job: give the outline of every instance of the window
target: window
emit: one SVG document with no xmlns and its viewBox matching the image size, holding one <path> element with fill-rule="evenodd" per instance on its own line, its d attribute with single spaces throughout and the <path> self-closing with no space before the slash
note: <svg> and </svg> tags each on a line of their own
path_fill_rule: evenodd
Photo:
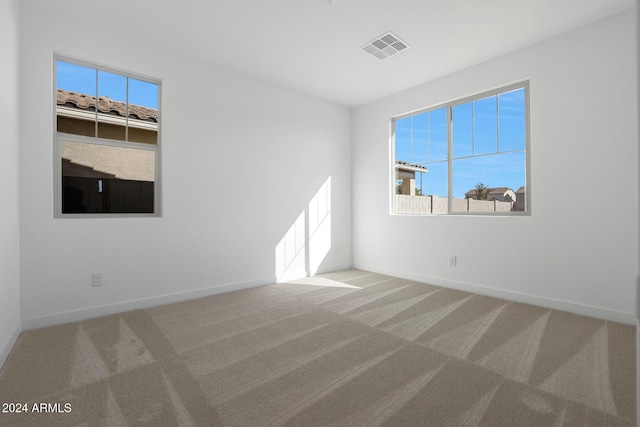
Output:
<svg viewBox="0 0 640 427">
<path fill-rule="evenodd" d="M 528 183 L 529 166 L 528 107 L 529 82 L 524 82 L 393 119 L 393 178 L 394 182 L 393 213 L 427 214 L 492 214 L 509 215 L 528 214 L 530 210 Z"/>
<path fill-rule="evenodd" d="M 159 82 L 56 57 L 55 62 L 55 166 L 55 216 L 112 216 L 120 214 L 151 216 L 159 216 L 159 166 L 160 162 L 159 109 Z"/>
</svg>

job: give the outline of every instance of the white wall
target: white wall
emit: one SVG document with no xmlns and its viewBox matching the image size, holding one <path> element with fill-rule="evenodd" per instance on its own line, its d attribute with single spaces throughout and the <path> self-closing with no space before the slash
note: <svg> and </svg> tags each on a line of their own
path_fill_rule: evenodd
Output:
<svg viewBox="0 0 640 427">
<path fill-rule="evenodd" d="M 3 64 L 0 68 L 0 148 L 2 152 L 0 156 L 0 194 L 1 205 L 0 214 L 0 368 L 6 358 L 21 329 L 19 305 L 19 219 L 18 192 L 18 152 L 19 148 L 18 89 L 18 51 L 19 9 L 17 0 L 1 0 L 0 5 L 0 58 L 3 58 Z"/>
<path fill-rule="evenodd" d="M 350 110 L 342 108 L 181 55 L 178 50 L 154 44 L 154 31 L 171 31 L 176 29 L 154 27 L 145 17 L 128 17 L 110 2 L 32 0 L 23 5 L 21 35 L 22 147 L 20 162 L 21 222 L 21 306 L 25 329 L 221 291 L 273 282 L 275 275 L 275 249 L 282 237 L 330 176 L 332 184 L 332 224 L 329 250 L 318 271 L 351 267 Z M 52 206 L 53 118 L 52 56 L 54 52 L 162 79 L 161 127 L 162 131 L 163 218 L 140 219 L 54 219 Z M 99 288 L 90 287 L 91 272 L 103 272 L 105 285 Z M 95 30 L 96 17 L 102 30 Z"/>
<path fill-rule="evenodd" d="M 9 353 L 21 329 L 19 305 L 19 224 L 18 179 L 19 124 L 18 113 L 18 51 L 19 9 L 17 0 L 1 0 L 0 5 L 0 56 L 3 60 L 3 65 L 0 69 L 0 147 L 2 151 L 0 158 L 0 198 L 2 205 L 0 212 L 0 368 Z"/>
<path fill-rule="evenodd" d="M 353 254 L 355 266 L 479 292 L 634 323 L 634 286 L 638 272 L 638 125 L 635 11 L 630 11 L 356 109 L 353 113 Z M 392 116 L 530 78 L 531 98 L 531 179 L 532 213 L 530 217 L 389 216 L 389 120 Z M 615 209 L 605 213 L 595 207 L 588 209 L 573 200 L 587 200 L 598 194 L 608 194 L 615 203 Z M 457 255 L 458 267 L 448 267 L 449 255 Z M 486 235 L 507 236 L 487 244 Z"/>
</svg>

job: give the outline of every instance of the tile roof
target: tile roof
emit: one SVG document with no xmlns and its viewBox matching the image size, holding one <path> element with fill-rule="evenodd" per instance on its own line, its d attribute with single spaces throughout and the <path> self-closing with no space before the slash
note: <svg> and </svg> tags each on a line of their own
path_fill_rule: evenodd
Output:
<svg viewBox="0 0 640 427">
<path fill-rule="evenodd" d="M 396 160 L 396 168 L 399 169 L 404 169 L 418 171 L 422 171 L 427 172 L 428 170 L 427 168 L 423 166 L 402 161 L 398 160 Z"/>
<path fill-rule="evenodd" d="M 67 91 L 61 89 L 57 89 L 57 105 L 86 110 L 95 111 L 95 97 L 75 92 Z M 126 117 L 126 103 L 110 99 L 109 97 L 98 97 L 98 106 L 99 112 L 107 114 L 114 114 L 122 117 Z M 158 119 L 158 110 L 137 105 L 129 104 L 129 116 L 136 119 L 157 123 Z"/>
<path fill-rule="evenodd" d="M 511 189 L 507 187 L 498 187 L 496 188 L 490 188 L 490 190 L 488 194 L 502 194 L 502 195 Z"/>
</svg>

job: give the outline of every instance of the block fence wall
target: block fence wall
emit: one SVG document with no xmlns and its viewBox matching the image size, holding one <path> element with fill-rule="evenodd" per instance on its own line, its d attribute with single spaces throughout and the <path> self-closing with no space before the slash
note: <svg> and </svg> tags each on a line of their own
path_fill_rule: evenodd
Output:
<svg viewBox="0 0 640 427">
<path fill-rule="evenodd" d="M 444 214 L 448 213 L 448 198 L 436 196 L 423 196 L 396 194 L 396 213 L 403 213 Z M 523 211 L 525 207 L 521 203 L 492 200 L 486 200 L 464 199 L 454 198 L 452 207 L 454 212 L 500 212 Z"/>
</svg>

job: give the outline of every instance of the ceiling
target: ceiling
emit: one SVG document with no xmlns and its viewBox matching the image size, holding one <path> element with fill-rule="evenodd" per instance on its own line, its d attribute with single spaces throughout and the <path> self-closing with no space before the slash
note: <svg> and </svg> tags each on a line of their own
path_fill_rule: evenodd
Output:
<svg viewBox="0 0 640 427">
<path fill-rule="evenodd" d="M 340 5 L 332 5 L 329 0 L 191 0 L 175 1 L 139 0 L 124 2 L 124 6 L 137 21 L 136 28 L 141 22 L 152 23 L 159 42 L 210 62 L 349 107 L 355 107 L 487 60 L 634 7 L 635 0 L 349 0 Z M 360 47 L 390 30 L 409 44 L 410 48 L 382 61 L 362 51 Z"/>
</svg>

